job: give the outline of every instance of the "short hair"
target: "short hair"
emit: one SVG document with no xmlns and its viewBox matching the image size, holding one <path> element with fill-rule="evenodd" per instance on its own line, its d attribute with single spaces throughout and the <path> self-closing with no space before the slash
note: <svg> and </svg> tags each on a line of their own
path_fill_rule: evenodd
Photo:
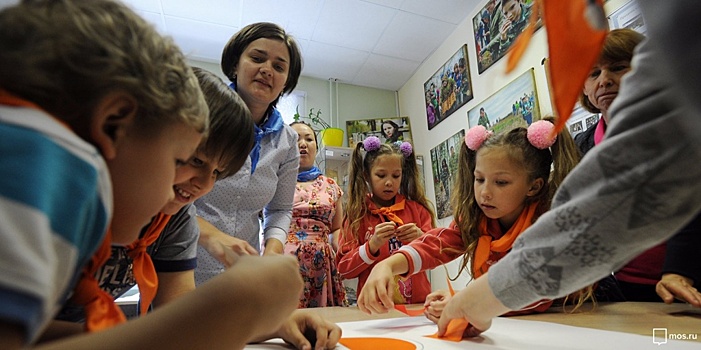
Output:
<svg viewBox="0 0 701 350">
<path fill-rule="evenodd" d="M 646 36 L 631 29 L 625 28 L 611 30 L 607 35 L 601 53 L 597 62 L 600 63 L 611 63 L 623 61 L 631 62 L 635 48 Z M 579 97 L 579 101 L 584 109 L 592 113 L 600 113 L 601 111 L 591 103 L 582 90 Z"/>
<path fill-rule="evenodd" d="M 197 78 L 210 112 L 210 128 L 208 136 L 200 143 L 199 150 L 211 159 L 216 159 L 224 169 L 217 179 L 222 179 L 235 174 L 244 164 L 254 144 L 254 123 L 249 109 L 239 95 L 220 78 L 211 72 L 201 68 L 193 67 L 194 74 Z"/>
<path fill-rule="evenodd" d="M 80 134 L 97 103 L 110 92 L 122 91 L 133 96 L 138 103 L 137 130 L 153 132 L 175 122 L 183 122 L 204 133 L 208 126 L 208 110 L 197 81 L 183 54 L 172 39 L 163 37 L 148 23 L 123 4 L 108 0 L 83 1 L 65 0 L 36 0 L 22 2 L 15 6 L 2 9 L 0 16 L 0 86 L 11 93 L 36 104 L 52 115 L 64 121 Z"/>
<path fill-rule="evenodd" d="M 289 74 L 284 88 L 283 93 L 290 93 L 295 89 L 302 71 L 302 58 L 300 49 L 295 39 L 277 24 L 266 22 L 260 22 L 247 25 L 232 36 L 226 45 L 222 53 L 221 66 L 223 73 L 233 82 L 235 82 L 235 70 L 244 51 L 249 44 L 256 40 L 263 38 L 282 41 L 288 49 L 290 57 Z M 275 106 L 279 98 L 270 104 Z"/>
</svg>

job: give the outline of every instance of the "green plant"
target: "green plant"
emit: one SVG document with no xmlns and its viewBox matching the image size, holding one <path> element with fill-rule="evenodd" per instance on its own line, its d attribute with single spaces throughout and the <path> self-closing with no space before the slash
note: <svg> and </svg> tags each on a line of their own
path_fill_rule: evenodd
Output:
<svg viewBox="0 0 701 350">
<path fill-rule="evenodd" d="M 301 119 L 307 119 L 310 125 L 319 127 L 321 131 L 325 129 L 331 128 L 331 125 L 326 122 L 321 116 L 322 111 L 319 108 L 315 113 L 314 108 L 311 108 L 307 117 L 303 117 L 300 115 L 298 110 L 299 106 L 297 106 L 295 116 L 294 114 L 293 118 L 295 122 L 301 121 L 305 121 Z"/>
</svg>

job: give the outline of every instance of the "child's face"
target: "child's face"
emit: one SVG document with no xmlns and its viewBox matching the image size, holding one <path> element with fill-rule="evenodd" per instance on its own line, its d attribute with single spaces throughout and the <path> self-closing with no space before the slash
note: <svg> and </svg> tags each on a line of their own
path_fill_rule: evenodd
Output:
<svg viewBox="0 0 701 350">
<path fill-rule="evenodd" d="M 373 196 L 373 201 L 381 207 L 389 206 L 393 205 L 393 201 L 400 188 L 402 177 L 402 163 L 401 156 L 397 155 L 382 155 L 375 159 L 375 161 L 370 170 L 370 180 Z"/>
<path fill-rule="evenodd" d="M 509 157 L 506 150 L 495 148 L 484 148 L 477 151 L 474 175 L 475 200 L 485 215 L 492 219 L 498 219 L 501 225 L 508 228 L 512 226 L 524 208 L 526 197 L 537 194 L 537 190 L 533 191 L 534 181 L 528 181 L 528 176 L 526 171 Z"/>
<path fill-rule="evenodd" d="M 137 238 L 142 227 L 149 223 L 150 219 L 160 211 L 168 201 L 172 201 L 175 197 L 173 187 L 176 176 L 176 169 L 186 164 L 200 142 L 202 135 L 193 128 L 183 123 L 178 123 L 163 129 L 158 135 L 146 137 L 142 133 L 128 128 L 117 144 L 115 156 L 107 161 L 112 179 L 114 202 L 114 215 L 111 225 L 114 244 L 129 244 Z"/>
<path fill-rule="evenodd" d="M 175 214 L 186 205 L 193 202 L 209 192 L 210 192 L 219 176 L 226 169 L 213 158 L 209 157 L 199 149 L 187 162 L 176 170 L 175 184 L 173 187 L 175 197 L 166 204 L 162 212 L 169 215 Z"/>
</svg>

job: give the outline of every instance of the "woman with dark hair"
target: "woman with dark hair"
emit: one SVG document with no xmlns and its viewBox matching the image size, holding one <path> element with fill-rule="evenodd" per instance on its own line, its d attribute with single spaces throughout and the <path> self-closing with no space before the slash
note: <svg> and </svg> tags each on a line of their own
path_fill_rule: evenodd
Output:
<svg viewBox="0 0 701 350">
<path fill-rule="evenodd" d="M 296 41 L 279 26 L 272 23 L 254 23 L 243 28 L 231 37 L 223 51 L 221 65 L 223 71 L 231 82 L 230 87 L 237 91 L 250 110 L 255 126 L 255 144 L 245 164 L 235 175 L 217 182 L 211 192 L 196 201 L 201 233 L 198 263 L 195 275 L 198 285 L 220 273 L 226 266 L 226 249 L 246 254 L 258 254 L 261 249 L 266 254 L 282 254 L 291 218 L 291 213 L 299 162 L 299 154 L 297 148 L 298 133 L 283 122 L 281 115 L 275 106 L 281 95 L 293 91 L 297 84 L 302 67 L 301 53 Z M 259 216 L 262 212 L 262 242 Z"/>
<path fill-rule="evenodd" d="M 385 139 L 385 143 L 393 143 L 402 140 L 401 136 L 401 132 L 399 130 L 399 125 L 394 122 L 395 121 L 389 120 L 383 120 L 381 127 L 381 131 L 382 135 Z"/>
</svg>

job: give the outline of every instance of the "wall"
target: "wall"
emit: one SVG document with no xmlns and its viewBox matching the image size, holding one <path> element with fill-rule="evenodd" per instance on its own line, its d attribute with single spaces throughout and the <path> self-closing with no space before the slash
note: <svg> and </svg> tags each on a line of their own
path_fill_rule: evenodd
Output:
<svg viewBox="0 0 701 350">
<path fill-rule="evenodd" d="M 295 91 L 304 91 L 306 95 L 307 112 L 311 108 L 323 110 L 321 116 L 331 125 L 346 130 L 346 120 L 372 119 L 397 116 L 396 92 L 392 91 L 333 82 L 301 76 Z M 191 65 L 206 69 L 220 76 L 225 81 L 229 81 L 221 72 L 220 64 L 191 60 Z M 344 138 L 344 146 L 347 146 L 347 134 Z M 308 113 L 300 112 L 304 117 Z"/>
</svg>

